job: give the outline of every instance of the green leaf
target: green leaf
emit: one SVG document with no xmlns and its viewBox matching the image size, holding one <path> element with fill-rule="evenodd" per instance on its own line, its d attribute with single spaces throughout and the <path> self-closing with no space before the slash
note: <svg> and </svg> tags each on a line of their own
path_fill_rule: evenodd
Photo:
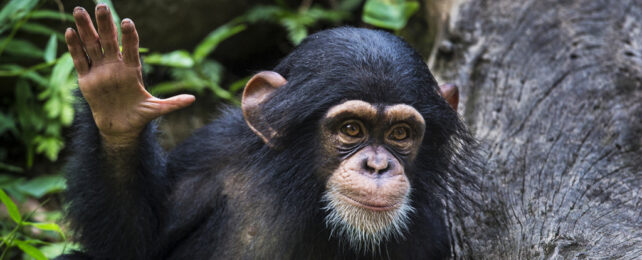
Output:
<svg viewBox="0 0 642 260">
<path fill-rule="evenodd" d="M 26 181 L 26 178 L 22 177 L 18 177 L 21 175 L 9 174 L 0 174 L 0 188 L 4 190 L 10 197 L 18 203 L 24 202 L 28 198 L 22 192 L 18 190 L 18 186 Z"/>
<path fill-rule="evenodd" d="M 14 105 L 16 110 L 20 112 L 17 117 L 20 126 L 21 138 L 28 146 L 32 141 L 33 133 L 39 131 L 44 127 L 46 118 L 41 114 L 41 108 L 35 104 L 34 95 L 29 84 L 25 79 L 20 78 L 16 83 L 15 92 L 15 100 Z"/>
<path fill-rule="evenodd" d="M 5 189 L 5 190 L 9 187 L 15 187 L 24 182 L 25 182 L 25 178 L 17 175 L 4 174 L 0 174 L 0 188 Z M 12 194 L 12 196 L 13 196 L 12 192 L 7 191 L 7 193 Z"/>
<path fill-rule="evenodd" d="M 230 24 L 226 24 L 213 31 L 200 43 L 196 46 L 193 56 L 195 61 L 200 62 L 206 57 L 217 47 L 219 43 L 232 36 L 237 34 L 246 29 L 246 25 L 238 25 L 234 26 Z"/>
<path fill-rule="evenodd" d="M 145 53 L 149 52 L 149 49 L 144 47 L 139 47 L 139 54 L 141 53 Z M 121 51 L 122 53 L 123 49 L 122 46 L 119 46 L 119 51 Z"/>
<path fill-rule="evenodd" d="M 20 167 L 8 164 L 1 162 L 0 163 L 0 170 L 11 172 L 19 173 L 25 171 Z"/>
<path fill-rule="evenodd" d="M 17 245 L 23 252 L 36 259 L 37 260 L 47 260 L 47 257 L 39 250 L 31 245 L 24 241 L 16 240 L 12 242 Z"/>
<path fill-rule="evenodd" d="M 60 175 L 47 175 L 43 176 L 39 176 L 17 185 L 17 189 L 21 192 L 28 195 L 38 199 L 42 198 L 44 195 L 61 192 L 66 188 L 66 183 L 64 178 Z"/>
<path fill-rule="evenodd" d="M 219 84 L 209 83 L 208 85 L 209 89 L 213 91 L 218 97 L 229 100 L 233 99 L 233 96 L 229 91 L 225 90 L 218 85 Z"/>
<path fill-rule="evenodd" d="M 69 14 L 60 11 L 46 10 L 34 10 L 31 14 L 30 18 L 33 19 L 59 19 L 63 21 L 68 21 L 73 22 L 74 20 L 73 16 Z"/>
<path fill-rule="evenodd" d="M 0 33 L 7 29 L 11 27 L 13 22 L 23 18 L 27 13 L 33 9 L 38 2 L 38 0 L 12 0 L 0 10 Z"/>
<path fill-rule="evenodd" d="M 150 93 L 155 96 L 161 96 L 173 93 L 175 93 L 180 90 L 184 89 L 182 82 L 183 81 L 174 81 L 170 82 L 164 82 L 154 85 L 150 87 L 149 88 Z"/>
<path fill-rule="evenodd" d="M 44 52 L 44 60 L 47 62 L 52 62 L 56 59 L 57 43 L 56 37 L 53 33 L 50 37 Z"/>
<path fill-rule="evenodd" d="M 15 131 L 16 129 L 15 121 L 11 115 L 0 112 L 0 135 L 1 135 L 8 131 Z"/>
<path fill-rule="evenodd" d="M 180 81 L 185 82 L 182 84 L 186 84 L 192 86 L 192 85 L 202 87 L 206 84 L 205 80 L 201 78 L 195 69 L 183 69 L 178 68 L 170 70 L 170 73 L 172 77 L 173 78 Z"/>
<path fill-rule="evenodd" d="M 9 214 L 11 218 L 14 222 L 18 224 L 22 222 L 22 219 L 19 211 L 16 205 L 8 196 L 4 191 L 4 190 L 0 189 L 0 199 L 6 207 Z"/>
<path fill-rule="evenodd" d="M 64 235 L 61 229 L 58 224 L 52 223 L 44 223 L 28 222 L 24 222 L 25 225 L 32 226 L 37 228 L 41 230 L 52 231 L 57 232 L 64 236 Z"/>
<path fill-rule="evenodd" d="M 418 2 L 414 2 L 407 2 L 404 8 L 404 16 L 406 23 L 414 13 L 418 10 L 419 10 L 420 5 Z"/>
<path fill-rule="evenodd" d="M 404 0 L 368 0 L 364 6 L 362 18 L 363 22 L 379 27 L 388 29 L 397 30 L 402 29 L 406 24 L 411 15 L 418 10 L 419 4 L 414 1 L 409 2 Z"/>
<path fill-rule="evenodd" d="M 73 107 L 69 105 L 65 105 L 64 107 L 63 105 L 60 115 L 60 121 L 63 126 L 70 126 L 73 121 L 74 116 L 74 112 Z"/>
<path fill-rule="evenodd" d="M 288 11 L 284 9 L 277 6 L 264 6 L 260 5 L 250 9 L 245 15 L 243 19 L 250 23 L 255 23 L 259 21 L 263 21 L 278 22 L 279 19 L 285 15 Z"/>
<path fill-rule="evenodd" d="M 362 0 L 343 0 L 342 2 L 341 0 L 337 8 L 338 10 L 345 11 L 349 12 L 359 7 L 362 2 Z"/>
<path fill-rule="evenodd" d="M 329 21 L 335 23 L 339 22 L 344 19 L 348 18 L 350 15 L 350 13 L 345 11 L 338 11 L 326 9 L 318 7 L 313 7 L 304 13 L 305 16 L 313 17 L 313 21 L 322 20 L 324 20 Z"/>
<path fill-rule="evenodd" d="M 25 225 L 32 226 L 45 231 L 51 231 L 56 232 L 60 235 L 63 240 L 66 240 L 66 237 L 64 233 L 58 225 L 54 223 L 40 223 L 28 222 L 24 222 Z"/>
<path fill-rule="evenodd" d="M 301 43 L 301 42 L 308 34 L 307 30 L 304 24 L 299 21 L 292 19 L 283 19 L 282 24 L 287 30 L 288 32 L 288 37 L 291 42 L 295 45 L 297 45 Z"/>
<path fill-rule="evenodd" d="M 171 94 L 180 91 L 189 90 L 201 94 L 206 84 L 201 82 L 197 83 L 188 81 L 173 81 L 171 82 L 166 82 L 160 83 L 149 88 L 151 94 L 161 96 Z"/>
<path fill-rule="evenodd" d="M 33 141 L 36 145 L 36 153 L 43 153 L 51 161 L 56 161 L 58 157 L 59 152 L 64 146 L 64 142 L 59 138 L 46 136 L 36 136 Z"/>
<path fill-rule="evenodd" d="M 5 51 L 9 54 L 20 57 L 33 58 L 39 59 L 44 56 L 44 52 L 33 44 L 31 42 L 19 39 L 14 38 L 9 41 L 6 46 Z M 5 38 L 0 38 L 0 42 L 3 42 L 9 39 Z"/>
<path fill-rule="evenodd" d="M 252 76 L 248 76 L 234 82 L 228 87 L 229 90 L 234 93 L 242 89 L 247 83 L 251 77 Z"/>
<path fill-rule="evenodd" d="M 21 75 L 23 77 L 31 80 L 41 86 L 46 87 L 48 83 L 48 80 L 36 72 L 34 71 L 27 71 Z"/>
<path fill-rule="evenodd" d="M 57 118 L 60 114 L 62 109 L 62 104 L 60 100 L 56 97 L 52 97 L 46 101 L 43 107 L 47 114 L 48 118 L 53 119 Z"/>
<path fill-rule="evenodd" d="M 55 35 L 59 40 L 64 41 L 64 37 L 63 34 L 58 31 L 37 23 L 30 23 L 28 22 L 23 24 L 20 28 L 20 30 L 25 31 L 30 33 L 46 35 Z"/>
<path fill-rule="evenodd" d="M 6 76 L 11 77 L 21 77 L 33 80 L 35 82 L 39 85 L 45 87 L 47 86 L 48 82 L 44 77 L 40 76 L 33 67 L 29 68 L 25 68 L 21 66 L 14 64 L 0 64 L 0 77 Z M 42 63 L 34 66 L 39 66 L 43 65 L 48 66 L 50 65 L 46 63 Z"/>
<path fill-rule="evenodd" d="M 221 82 L 223 75 L 224 68 L 223 65 L 215 61 L 211 60 L 207 60 L 202 63 L 202 64 L 200 68 L 202 73 L 210 82 L 215 82 L 213 83 L 218 84 Z"/>
<path fill-rule="evenodd" d="M 53 69 L 49 82 L 49 87 L 55 89 L 62 89 L 67 82 L 69 77 L 70 77 L 74 67 L 73 65 L 73 61 L 70 54 L 67 52 L 60 57 L 57 62 Z"/>
<path fill-rule="evenodd" d="M 23 67 L 16 64 L 0 64 L 0 70 L 6 71 L 8 72 L 15 73 L 24 70 L 24 68 Z M 4 40 L 0 38 L 0 41 Z"/>
<path fill-rule="evenodd" d="M 75 244 L 66 242 L 61 242 L 57 243 L 51 243 L 42 247 L 39 248 L 40 250 L 46 257 L 51 258 L 55 258 L 63 254 L 68 253 L 73 250 L 80 250 L 81 248 L 79 244 Z"/>
<path fill-rule="evenodd" d="M 177 50 L 172 52 L 164 54 L 151 54 L 145 57 L 144 62 L 148 64 L 166 66 L 180 68 L 190 68 L 194 65 L 194 61 L 188 52 L 184 50 Z"/>
<path fill-rule="evenodd" d="M 53 120 L 49 122 L 48 123 L 45 127 L 45 129 L 44 134 L 48 136 L 56 137 L 56 138 L 60 137 L 61 130 L 61 126 L 60 123 L 54 120 Z"/>
</svg>

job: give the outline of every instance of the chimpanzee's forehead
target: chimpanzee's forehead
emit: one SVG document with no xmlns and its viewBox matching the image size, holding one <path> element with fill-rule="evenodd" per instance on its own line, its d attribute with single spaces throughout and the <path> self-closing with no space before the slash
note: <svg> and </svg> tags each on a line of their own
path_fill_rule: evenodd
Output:
<svg viewBox="0 0 642 260">
<path fill-rule="evenodd" d="M 404 103 L 395 104 L 371 103 L 362 100 L 348 100 L 331 107 L 326 114 L 324 118 L 330 118 L 343 117 L 346 113 L 350 116 L 355 116 L 373 121 L 383 118 L 389 121 L 414 121 L 424 125 L 424 120 L 421 114 L 413 107 Z"/>
<path fill-rule="evenodd" d="M 399 103 L 410 104 L 420 102 L 418 93 L 427 92 L 433 92 L 433 88 L 429 82 L 422 81 L 415 78 L 409 79 L 399 77 L 395 78 L 384 74 L 379 75 L 364 75 L 362 76 L 352 75 L 352 77 L 334 84 L 331 83 L 324 86 L 329 94 L 333 93 L 340 93 L 341 100 L 335 100 L 335 104 L 347 100 L 362 100 L 374 104 L 401 104 Z"/>
</svg>

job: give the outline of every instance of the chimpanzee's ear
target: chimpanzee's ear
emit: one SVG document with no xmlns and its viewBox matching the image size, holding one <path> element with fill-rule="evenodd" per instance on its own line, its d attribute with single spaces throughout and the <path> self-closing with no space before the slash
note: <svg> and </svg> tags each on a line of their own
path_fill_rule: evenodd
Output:
<svg viewBox="0 0 642 260">
<path fill-rule="evenodd" d="M 459 100 L 459 95 L 457 86 L 450 84 L 447 83 L 440 86 L 440 94 L 454 110 L 457 111 L 457 108 Z"/>
<path fill-rule="evenodd" d="M 243 93 L 241 105 L 244 118 L 247 124 L 253 132 L 261 138 L 265 143 L 269 145 L 272 138 L 278 134 L 265 119 L 261 110 L 261 104 L 265 102 L 270 95 L 278 88 L 286 84 L 287 80 L 277 72 L 269 71 L 263 71 L 253 76 L 246 85 Z"/>
</svg>

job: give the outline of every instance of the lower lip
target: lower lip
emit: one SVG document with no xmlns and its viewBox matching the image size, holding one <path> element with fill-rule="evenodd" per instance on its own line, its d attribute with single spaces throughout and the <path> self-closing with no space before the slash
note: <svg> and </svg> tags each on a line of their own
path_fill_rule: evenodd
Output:
<svg viewBox="0 0 642 260">
<path fill-rule="evenodd" d="M 395 204 L 381 206 L 365 204 L 365 203 L 358 201 L 349 197 L 349 196 L 339 193 L 345 200 L 354 205 L 359 207 L 364 208 L 375 211 L 388 211 L 396 209 L 398 207 L 399 203 L 395 203 Z"/>
</svg>

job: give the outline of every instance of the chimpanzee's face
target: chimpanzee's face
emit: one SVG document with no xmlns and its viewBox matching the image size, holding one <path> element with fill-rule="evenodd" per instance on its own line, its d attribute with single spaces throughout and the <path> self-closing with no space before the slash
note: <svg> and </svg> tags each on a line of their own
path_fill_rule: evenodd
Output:
<svg viewBox="0 0 642 260">
<path fill-rule="evenodd" d="M 321 138 L 326 161 L 330 164 L 327 179 L 326 190 L 324 196 L 327 212 L 326 225 L 332 230 L 332 234 L 348 241 L 354 249 L 366 252 L 372 252 L 380 242 L 392 236 L 401 237 L 407 228 L 408 215 L 414 211 L 409 202 L 411 186 L 405 170 L 407 166 L 412 164 L 422 141 L 426 124 L 420 113 L 411 106 L 404 104 L 394 104 L 390 105 L 374 104 L 358 100 L 351 100 L 332 107 L 321 121 Z"/>
</svg>

